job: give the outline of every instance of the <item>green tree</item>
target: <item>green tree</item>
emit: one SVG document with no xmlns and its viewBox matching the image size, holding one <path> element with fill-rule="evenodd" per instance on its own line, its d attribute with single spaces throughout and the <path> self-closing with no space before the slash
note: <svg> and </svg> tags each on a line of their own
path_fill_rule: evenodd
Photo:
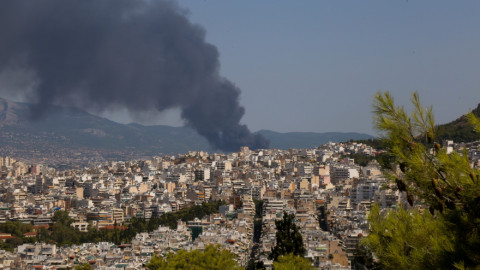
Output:
<svg viewBox="0 0 480 270">
<path fill-rule="evenodd" d="M 343 156 L 346 157 L 354 159 L 354 162 L 360 166 L 364 167 L 368 165 L 369 162 L 375 159 L 375 157 L 373 156 L 363 154 L 359 153 L 352 153 L 348 155 Z"/>
<path fill-rule="evenodd" d="M 67 211 L 63 211 L 61 210 L 55 212 L 53 217 L 52 220 L 54 223 L 58 223 L 57 222 L 63 225 L 70 226 L 72 222 L 73 224 L 73 219 L 69 217 L 69 215 Z"/>
<path fill-rule="evenodd" d="M 79 242 L 79 236 L 80 232 L 71 227 L 72 226 L 65 225 L 59 222 L 57 222 L 53 224 L 52 228 L 52 232 L 50 236 L 52 240 L 56 241 L 59 245 L 68 245 L 75 244 Z"/>
<path fill-rule="evenodd" d="M 383 134 L 383 141 L 390 157 L 389 162 L 385 168 L 385 174 L 396 183 L 397 187 L 406 197 L 412 209 L 401 206 L 395 210 L 381 211 L 377 206 L 373 207 L 369 218 L 371 231 L 364 242 L 374 253 L 382 265 L 388 269 L 474 269 L 480 267 L 480 187 L 479 170 L 471 166 L 466 150 L 460 153 L 456 152 L 449 153 L 435 141 L 436 128 L 431 108 L 423 109 L 415 92 L 412 96 L 413 111 L 409 116 L 403 107 L 395 106 L 392 96 L 388 92 L 376 94 L 374 103 L 375 115 L 375 125 Z M 468 117 L 476 132 L 480 131 L 480 121 L 471 113 Z"/>
<path fill-rule="evenodd" d="M 291 253 L 289 254 L 278 257 L 278 261 L 274 262 L 273 263 L 273 269 L 278 270 L 313 270 L 312 262 L 309 260 L 301 256 L 296 256 Z"/>
<path fill-rule="evenodd" d="M 301 256 L 298 256 L 291 253 L 278 257 L 278 261 L 274 262 L 273 266 L 275 270 L 312 270 L 314 269 L 312 265 L 311 261 Z"/>
<path fill-rule="evenodd" d="M 218 245 L 214 246 L 212 245 L 208 245 L 203 252 L 199 250 L 195 250 L 191 251 L 181 250 L 176 253 L 168 253 L 165 259 L 164 259 L 156 255 L 155 254 L 147 265 L 146 265 L 148 269 L 152 270 L 163 269 L 167 270 L 172 269 L 183 269 L 202 270 L 211 269 L 215 270 L 232 269 L 243 269 L 236 263 L 234 254 L 222 248 Z"/>
<path fill-rule="evenodd" d="M 328 213 L 327 213 L 325 205 L 322 205 L 318 207 L 318 218 L 319 224 L 321 229 L 325 231 L 329 231 L 328 218 Z"/>
<path fill-rule="evenodd" d="M 303 239 L 298 227 L 295 223 L 295 215 L 284 212 L 283 215 L 283 219 L 277 220 L 275 222 L 277 232 L 276 233 L 276 244 L 271 253 L 270 258 L 277 262 L 278 256 L 286 255 L 291 253 L 295 255 L 303 256 L 306 252 L 305 248 L 303 244 Z"/>
<path fill-rule="evenodd" d="M 153 270 L 166 269 L 166 263 L 164 259 L 156 254 L 154 254 L 147 265 L 146 266 L 148 269 Z"/>
<path fill-rule="evenodd" d="M 354 255 L 354 257 L 352 261 L 352 269 L 359 270 L 370 269 L 374 270 L 378 270 L 382 269 L 382 265 L 376 261 L 373 257 L 372 253 L 366 246 L 361 244 L 362 243 L 358 243 L 353 255 Z M 333 259 L 333 255 L 329 253 L 329 259 Z"/>
<path fill-rule="evenodd" d="M 85 263 L 78 265 L 73 269 L 78 270 L 93 270 L 94 268 L 90 265 L 88 263 Z"/>
</svg>

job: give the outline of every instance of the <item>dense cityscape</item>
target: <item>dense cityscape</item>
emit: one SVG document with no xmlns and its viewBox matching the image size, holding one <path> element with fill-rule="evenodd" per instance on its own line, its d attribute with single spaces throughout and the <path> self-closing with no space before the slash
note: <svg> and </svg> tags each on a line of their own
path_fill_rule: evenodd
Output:
<svg viewBox="0 0 480 270">
<path fill-rule="evenodd" d="M 144 267 L 153 255 L 184 250 L 201 250 L 211 244 L 219 244 L 236 255 L 237 262 L 244 267 L 252 262 L 262 262 L 266 268 L 272 268 L 273 262 L 269 255 L 275 245 L 276 221 L 285 215 L 293 214 L 302 234 L 306 256 L 317 269 L 351 269 L 358 242 L 369 233 L 368 213 L 373 202 L 383 209 L 395 207 L 400 204 L 409 207 L 405 193 L 401 192 L 383 176 L 378 161 L 383 152 L 364 143 L 348 142 L 344 143 L 329 143 L 313 149 L 296 149 L 284 150 L 266 149 L 253 151 L 245 147 L 232 154 L 212 154 L 192 151 L 181 155 L 157 157 L 146 160 L 106 162 L 76 170 L 59 171 L 42 164 L 26 164 L 9 157 L 1 157 L 0 229 L 1 246 L 0 267 L 6 269 L 67 269 L 86 262 L 96 269 L 138 269 Z M 451 141 L 444 141 L 448 151 L 467 151 L 473 167 L 480 167 L 479 143 L 455 144 Z M 60 225 L 71 227 L 65 232 L 61 231 Z"/>
<path fill-rule="evenodd" d="M 0 269 L 139 270 L 425 270 L 480 270 L 480 94 L 479 90 L 480 1 L 377 1 L 309 1 L 69 0 L 0 1 Z"/>
</svg>

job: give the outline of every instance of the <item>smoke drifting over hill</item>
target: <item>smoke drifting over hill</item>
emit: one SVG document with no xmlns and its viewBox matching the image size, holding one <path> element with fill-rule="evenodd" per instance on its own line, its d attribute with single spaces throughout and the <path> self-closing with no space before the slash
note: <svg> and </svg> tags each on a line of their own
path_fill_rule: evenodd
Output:
<svg viewBox="0 0 480 270">
<path fill-rule="evenodd" d="M 125 108 L 132 112 L 162 111 L 171 108 L 180 108 L 182 117 L 188 125 L 194 128 L 214 146 L 225 151 L 237 150 L 242 145 L 258 148 L 268 148 L 268 142 L 262 135 L 253 135 L 246 125 L 239 124 L 245 110 L 239 103 L 240 90 L 231 82 L 219 75 L 219 54 L 216 47 L 206 42 L 204 29 L 190 22 L 185 11 L 172 1 L 112 0 L 44 0 L 26 1 L 9 0 L 0 2 L 0 73 L 15 69 L 30 74 L 35 80 L 35 87 L 23 93 L 30 102 L 36 102 L 34 115 L 42 115 L 47 105 L 62 104 L 100 112 L 106 109 Z"/>
</svg>

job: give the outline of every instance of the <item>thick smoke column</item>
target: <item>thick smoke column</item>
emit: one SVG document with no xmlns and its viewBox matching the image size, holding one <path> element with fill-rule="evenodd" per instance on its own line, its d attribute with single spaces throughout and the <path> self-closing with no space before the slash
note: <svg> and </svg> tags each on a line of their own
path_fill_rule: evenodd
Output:
<svg viewBox="0 0 480 270">
<path fill-rule="evenodd" d="M 181 115 L 188 125 L 194 128 L 214 146 L 227 151 L 236 150 L 243 145 L 258 148 L 268 148 L 268 141 L 260 135 L 253 135 L 246 126 L 239 124 L 245 110 L 239 103 L 240 90 L 232 83 L 219 75 L 219 56 L 216 47 L 206 42 L 204 29 L 189 22 L 185 12 L 175 2 L 152 0 L 43 0 L 28 1 L 6 0 L 0 2 L 0 72 L 13 68 L 24 68 L 34 75 L 37 84 L 32 92 L 23 93 L 36 103 L 36 113 L 41 114 L 47 105 L 62 104 L 98 111 L 114 108 L 125 108 L 132 112 L 162 111 L 171 108 L 181 108 Z"/>
</svg>

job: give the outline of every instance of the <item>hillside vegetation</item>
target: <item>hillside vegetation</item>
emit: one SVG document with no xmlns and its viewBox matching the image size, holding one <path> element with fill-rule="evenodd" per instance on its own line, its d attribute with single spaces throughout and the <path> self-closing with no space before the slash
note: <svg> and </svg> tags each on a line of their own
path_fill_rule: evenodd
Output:
<svg viewBox="0 0 480 270">
<path fill-rule="evenodd" d="M 449 123 L 437 126 L 436 136 L 440 142 L 446 139 L 452 140 L 456 142 L 469 142 L 473 141 L 480 140 L 480 135 L 473 130 L 466 117 L 466 114 Z M 475 116 L 480 117 L 480 103 L 472 112 Z"/>
</svg>

